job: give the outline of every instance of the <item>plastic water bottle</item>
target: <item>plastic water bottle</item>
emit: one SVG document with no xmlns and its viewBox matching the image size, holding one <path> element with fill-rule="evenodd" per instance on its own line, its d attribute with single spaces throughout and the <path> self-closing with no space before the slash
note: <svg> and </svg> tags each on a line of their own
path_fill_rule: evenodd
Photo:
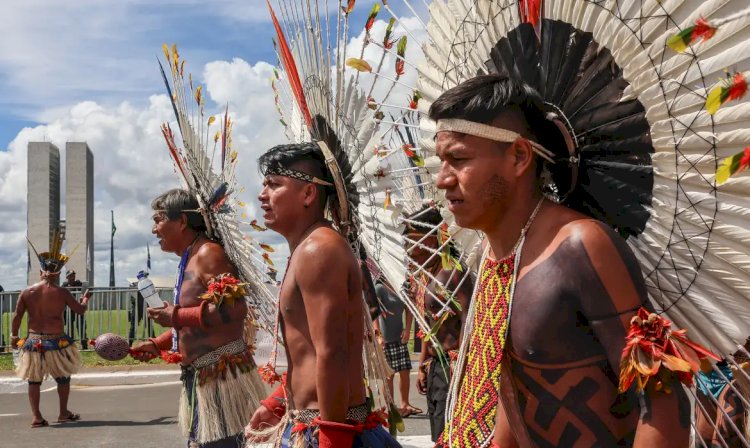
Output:
<svg viewBox="0 0 750 448">
<path fill-rule="evenodd" d="M 138 290 L 150 308 L 163 308 L 164 304 L 156 291 L 152 281 L 148 279 L 147 275 L 144 271 L 140 271 L 137 276 L 138 280 Z"/>
</svg>

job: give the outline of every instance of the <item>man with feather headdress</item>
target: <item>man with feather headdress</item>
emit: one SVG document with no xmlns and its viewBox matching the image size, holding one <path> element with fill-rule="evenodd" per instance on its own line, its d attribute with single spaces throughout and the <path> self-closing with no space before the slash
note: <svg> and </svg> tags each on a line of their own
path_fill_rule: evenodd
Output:
<svg viewBox="0 0 750 448">
<path fill-rule="evenodd" d="M 465 337 L 449 410 L 451 414 L 442 440 L 443 446 L 583 446 L 687 446 L 690 432 L 690 405 L 678 380 L 688 381 L 692 366 L 682 358 L 697 359 L 710 354 L 686 340 L 680 331 L 670 332 L 668 321 L 647 310 L 647 294 L 638 264 L 624 240 L 606 224 L 544 198 L 543 169 L 562 170 L 553 166 L 567 149 L 559 128 L 546 113 L 538 94 L 525 83 L 497 75 L 481 75 L 445 92 L 431 106 L 430 117 L 437 121 L 436 151 L 442 162 L 437 179 L 459 226 L 483 231 L 486 236 L 485 251 Z M 668 349 L 679 345 L 679 353 Z"/>
<path fill-rule="evenodd" d="M 221 245 L 206 236 L 207 227 L 197 199 L 186 190 L 172 189 L 155 198 L 152 203 L 154 224 L 152 232 L 158 237 L 161 250 L 181 256 L 175 288 L 175 304 L 148 310 L 150 317 L 160 325 L 173 328 L 156 337 L 134 345 L 132 349 L 135 358 L 145 361 L 160 356 L 169 362 L 180 362 L 182 371 L 183 392 L 180 399 L 179 420 L 182 431 L 188 438 L 190 447 L 242 447 L 244 443 L 243 428 L 258 404 L 257 399 L 263 392 L 249 346 L 244 336 L 246 318 L 248 311 L 243 288 L 237 279 L 238 272 Z"/>
<path fill-rule="evenodd" d="M 76 421 L 80 419 L 80 415 L 68 410 L 71 375 L 77 372 L 81 364 L 79 352 L 72 339 L 64 333 L 64 323 L 63 316 L 67 306 L 76 314 L 85 314 L 90 296 L 87 290 L 79 303 L 67 289 L 59 286 L 59 279 L 62 268 L 70 257 L 60 252 L 63 239 L 60 231 L 55 231 L 52 246 L 49 251 L 37 254 L 41 268 L 40 275 L 41 281 L 22 291 L 18 299 L 11 330 L 11 345 L 20 348 L 21 351 L 16 373 L 19 378 L 28 381 L 28 393 L 33 415 L 32 428 L 49 426 L 39 410 L 41 381 L 50 376 L 56 381 L 59 400 L 59 408 L 58 423 Z M 18 335 L 23 317 L 28 312 L 28 338 L 21 340 Z"/>
<path fill-rule="evenodd" d="M 276 447 L 399 447 L 397 443 L 382 426 L 383 416 L 370 409 L 364 383 L 363 346 L 365 310 L 362 294 L 361 268 L 347 241 L 325 216 L 328 202 L 335 196 L 334 184 L 320 143 L 283 144 L 270 149 L 258 161 L 264 177 L 263 188 L 259 196 L 266 226 L 287 238 L 291 253 L 279 295 L 279 328 L 284 341 L 289 365 L 284 379 L 278 378 L 272 361 L 266 369 L 266 376 L 282 380 L 282 386 L 263 403 L 251 420 L 249 431 L 256 439 L 275 436 Z"/>
</svg>

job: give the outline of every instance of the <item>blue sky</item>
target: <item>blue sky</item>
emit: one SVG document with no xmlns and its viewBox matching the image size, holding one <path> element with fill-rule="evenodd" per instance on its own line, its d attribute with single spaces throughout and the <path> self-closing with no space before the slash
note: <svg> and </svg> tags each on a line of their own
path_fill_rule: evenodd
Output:
<svg viewBox="0 0 750 448">
<path fill-rule="evenodd" d="M 66 10 L 48 7 L 52 2 L 31 2 L 12 0 L 9 5 L 4 1 L 4 9 L 11 12 L 0 20 L 0 28 L 7 28 L 22 41 L 18 44 L 0 45 L 0 148 L 5 149 L 22 127 L 45 122 L 45 112 L 82 100 L 93 101 L 105 105 L 115 105 L 126 99 L 135 105 L 144 105 L 150 94 L 161 93 L 162 87 L 155 59 L 161 52 L 161 43 L 178 43 L 181 52 L 189 57 L 194 67 L 215 60 L 230 60 L 234 57 L 240 57 L 250 63 L 274 60 L 271 41 L 273 31 L 264 1 L 239 2 L 150 2 L 130 1 L 114 7 L 114 2 L 98 2 L 80 1 L 64 2 Z"/>
<path fill-rule="evenodd" d="M 26 265 L 26 149 L 29 141 L 50 141 L 60 149 L 63 164 L 65 142 L 87 140 L 95 158 L 95 284 L 104 285 L 108 280 L 110 210 L 114 210 L 118 230 L 115 239 L 118 286 L 145 266 L 145 246 L 150 243 L 154 275 L 172 276 L 177 261 L 173 255 L 160 252 L 150 231 L 150 200 L 164 190 L 179 186 L 160 133 L 160 124 L 173 119 L 156 62 L 163 43 L 176 43 L 196 81 L 205 84 L 208 114 L 220 113 L 228 102 L 235 121 L 234 140 L 240 155 L 241 184 L 247 189 L 241 199 L 247 203 L 247 215 L 252 217 L 257 210 L 257 194 L 260 184 L 254 159 L 263 151 L 286 140 L 274 107 L 270 79 L 276 61 L 271 41 L 274 32 L 264 0 L 216 0 L 208 3 L 195 0 L 127 0 L 112 2 L 97 0 L 4 0 L 0 22 L 0 90 L 0 217 L 4 230 L 0 235 L 0 282 L 7 290 L 25 287 Z M 359 0 L 350 19 L 352 40 L 360 34 L 374 1 Z M 257 237 L 280 249 L 273 255 L 279 263 L 285 259 L 285 243 L 278 235 L 266 234 Z M 399 15 L 410 15 L 400 6 L 395 6 Z"/>
</svg>

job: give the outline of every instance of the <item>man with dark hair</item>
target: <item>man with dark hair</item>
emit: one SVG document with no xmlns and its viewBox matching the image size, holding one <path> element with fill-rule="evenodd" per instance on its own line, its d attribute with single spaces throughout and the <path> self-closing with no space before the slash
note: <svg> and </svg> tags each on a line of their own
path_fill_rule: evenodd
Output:
<svg viewBox="0 0 750 448">
<path fill-rule="evenodd" d="M 500 446 L 635 446 L 687 447 L 690 425 L 689 401 L 669 370 L 664 374 L 665 382 L 651 381 L 643 394 L 618 395 L 618 371 L 629 325 L 640 306 L 648 306 L 646 289 L 637 261 L 622 238 L 603 223 L 544 198 L 543 172 L 549 171 L 556 185 L 563 185 L 567 171 L 554 162 L 570 157 L 560 130 L 547 116 L 543 103 L 536 91 L 521 82 L 493 75 L 475 77 L 446 92 L 432 104 L 429 115 L 437 124 L 436 150 L 441 162 L 436 185 L 445 191 L 448 207 L 460 226 L 484 232 L 486 246 L 465 340 L 467 357 L 459 361 L 448 411 L 451 417 L 442 440 L 446 447 L 488 446 L 491 441 Z"/>
<path fill-rule="evenodd" d="M 58 424 L 80 420 L 80 415 L 68 410 L 71 375 L 77 372 L 81 364 L 80 355 L 71 338 L 63 332 L 64 328 L 63 316 L 66 307 L 81 315 L 86 312 L 89 299 L 88 291 L 84 294 L 79 304 L 68 290 L 59 286 L 60 271 L 69 258 L 60 252 L 62 241 L 60 233 L 56 232 L 54 237 L 53 248 L 38 255 L 41 268 L 40 275 L 41 281 L 22 291 L 18 299 L 11 330 L 11 345 L 20 349 L 19 363 L 16 370 L 16 376 L 28 382 L 28 393 L 33 415 L 31 427 L 36 428 L 48 426 L 40 411 L 40 390 L 42 381 L 49 376 L 56 381 L 59 400 Z M 18 334 L 25 313 L 28 313 L 28 337 L 20 341 Z"/>
<path fill-rule="evenodd" d="M 413 316 L 406 309 L 403 303 L 393 289 L 383 278 L 376 280 L 374 287 L 376 296 L 384 308 L 377 318 L 373 320 L 373 326 L 378 342 L 383 348 L 388 365 L 399 377 L 399 388 L 401 403 L 399 410 L 401 416 L 405 418 L 414 415 L 423 414 L 422 410 L 411 405 L 409 401 L 410 377 L 412 366 L 407 344 L 409 339 L 413 320 Z M 394 384 L 394 374 L 388 377 L 389 392 L 393 400 Z"/>
<path fill-rule="evenodd" d="M 405 229 L 405 248 L 412 264 L 406 286 L 408 295 L 432 328 L 441 320 L 440 312 L 448 313 L 429 342 L 425 336 L 421 337 L 421 346 L 417 384 L 418 391 L 426 395 L 430 424 L 432 441 L 437 442 L 444 428 L 446 407 L 453 364 L 457 356 L 465 314 L 470 302 L 473 284 L 469 281 L 462 281 L 463 274 L 443 266 L 438 248 L 438 227 L 443 220 L 438 208 L 428 207 L 407 217 Z M 444 302 L 458 303 L 460 307 L 451 304 L 448 310 L 442 310 L 443 305 L 437 299 Z M 444 250 L 454 251 L 454 247 L 450 246 Z M 452 294 L 455 301 L 449 299 Z"/>
<path fill-rule="evenodd" d="M 80 314 L 71 317 L 70 309 L 66 308 L 65 317 L 65 322 L 69 324 L 68 334 L 72 335 L 74 339 L 77 335 L 84 350 L 88 348 L 88 339 L 86 335 L 86 327 L 85 316 Z M 66 280 L 61 286 L 68 289 L 74 294 L 83 292 L 81 290 L 83 284 L 81 281 L 76 279 L 76 272 L 71 268 L 66 274 Z"/>
<path fill-rule="evenodd" d="M 179 420 L 190 447 L 244 447 L 243 428 L 257 404 L 251 397 L 262 396 L 262 386 L 243 335 L 247 307 L 242 289 L 222 288 L 219 295 L 208 292 L 208 285 L 215 282 L 220 285 L 236 285 L 237 269 L 230 261 L 223 247 L 205 235 L 206 227 L 197 199 L 185 190 L 173 189 L 157 197 L 152 203 L 154 225 L 152 231 L 158 238 L 161 249 L 181 257 L 175 288 L 175 305 L 165 304 L 164 308 L 148 310 L 150 317 L 159 324 L 173 328 L 158 336 L 134 345 L 133 349 L 141 354 L 137 358 L 147 360 L 159 355 L 173 353 L 181 359 L 183 390 L 180 403 Z"/>
<path fill-rule="evenodd" d="M 291 253 L 279 295 L 279 324 L 288 359 L 288 371 L 281 387 L 258 409 L 250 422 L 249 433 L 257 437 L 270 436 L 277 426 L 280 447 L 332 447 L 343 448 L 355 446 L 385 447 L 398 445 L 370 413 L 365 391 L 362 355 L 365 322 L 360 265 L 346 240 L 325 217 L 327 201 L 335 195 L 332 176 L 326 167 L 324 155 L 316 142 L 275 146 L 259 158 L 259 165 L 264 177 L 263 188 L 259 195 L 265 226 L 281 234 L 288 242 Z M 266 367 L 275 375 L 274 364 Z"/>
</svg>

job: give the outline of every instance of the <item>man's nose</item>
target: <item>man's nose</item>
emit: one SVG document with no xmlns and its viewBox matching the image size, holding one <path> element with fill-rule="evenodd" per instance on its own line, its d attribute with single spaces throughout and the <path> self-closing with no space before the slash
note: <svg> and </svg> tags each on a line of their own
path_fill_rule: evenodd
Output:
<svg viewBox="0 0 750 448">
<path fill-rule="evenodd" d="M 456 182 L 456 177 L 451 168 L 447 166 L 446 162 L 443 162 L 438 173 L 436 177 L 436 184 L 437 188 L 444 190 L 455 186 Z"/>
<path fill-rule="evenodd" d="M 258 193 L 258 197 L 257 197 L 259 201 L 263 201 L 266 197 L 267 199 L 267 187 L 263 187 L 259 194 Z"/>
</svg>

